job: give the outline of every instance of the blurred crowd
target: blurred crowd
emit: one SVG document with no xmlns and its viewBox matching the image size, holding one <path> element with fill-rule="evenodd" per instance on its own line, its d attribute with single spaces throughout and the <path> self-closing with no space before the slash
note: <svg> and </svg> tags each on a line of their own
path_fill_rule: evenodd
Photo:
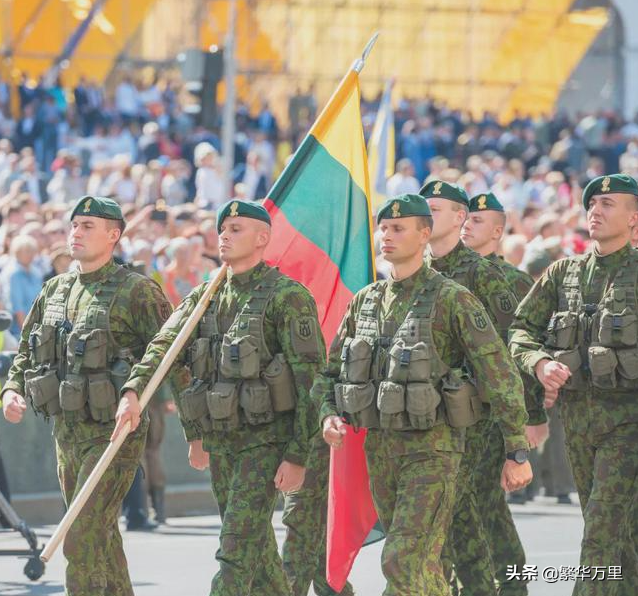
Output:
<svg viewBox="0 0 638 596">
<path fill-rule="evenodd" d="M 126 76 L 108 93 L 94 82 L 82 79 L 74 89 L 64 88 L 59 80 L 48 86 L 42 80 L 35 84 L 25 76 L 15 90 L 0 79 L 0 309 L 11 328 L 0 332 L 1 351 L 15 350 L 23 321 L 45 280 L 74 266 L 66 244 L 71 206 L 84 194 L 112 196 L 122 204 L 127 224 L 116 258 L 159 282 L 174 305 L 220 266 L 214 208 L 230 198 L 262 199 L 315 119 L 317 106 L 312 89 L 292 95 L 287 106 L 287 127 L 284 131 L 266 101 L 253 110 L 241 103 L 237 107 L 234 161 L 229 182 L 223 173 L 219 128 L 208 130 L 198 125 L 186 111 L 181 87 L 169 77 L 155 79 L 146 85 Z M 595 176 L 622 171 L 638 177 L 638 121 L 627 121 L 614 111 L 571 115 L 560 113 L 534 119 L 518 115 L 505 125 L 487 112 L 480 121 L 432 100 L 401 100 L 395 111 L 396 168 L 387 182 L 386 195 L 417 191 L 429 177 L 460 184 L 471 197 L 492 190 L 507 209 L 507 230 L 501 246 L 505 258 L 537 279 L 556 258 L 586 251 L 589 243 L 581 201 L 582 188 Z M 543 480 L 546 492 L 567 503 L 572 488 L 563 448 L 560 425 L 552 416 L 554 444 L 545 450 Z M 381 97 L 361 102 L 365 133 L 369 138 Z M 387 275 L 388 267 L 377 254 L 379 276 Z M 9 108 L 12 93 L 19 98 L 12 117 Z M 523 501 L 533 494 L 517 495 Z"/>
<path fill-rule="evenodd" d="M 108 93 L 96 83 L 82 79 L 74 89 L 64 88 L 59 80 L 47 87 L 42 79 L 36 85 L 25 76 L 15 90 L 0 80 L 0 305 L 14 315 L 11 330 L 16 335 L 44 280 L 72 266 L 65 242 L 69 207 L 83 194 L 114 196 L 123 206 L 128 224 L 118 255 L 123 261 L 134 262 L 162 284 L 174 305 L 218 265 L 214 208 L 233 197 L 255 200 L 263 198 L 317 114 L 312 88 L 305 94 L 298 90 L 288 103 L 288 127 L 284 132 L 266 101 L 252 111 L 240 102 L 236 115 L 235 156 L 230 183 L 226 181 L 222 167 L 219 129 L 207 130 L 196 124 L 183 106 L 183 93 L 178 82 L 167 76 L 144 84 L 126 76 Z M 471 196 L 492 190 L 508 210 L 508 228 L 502 247 L 505 258 L 537 278 L 552 261 L 564 255 L 584 252 L 589 244 L 579 197 L 588 180 L 601 174 L 621 171 L 638 176 L 638 123 L 609 112 L 529 118 L 519 115 L 505 125 L 487 112 L 480 121 L 432 100 L 401 100 L 395 110 L 396 172 L 387 182 L 387 195 L 415 191 L 431 176 L 460 184 Z M 364 132 L 369 136 L 375 120 L 380 98 L 362 101 Z M 8 101 L 13 91 L 19 99 L 19 114 L 11 118 Z M 379 274 L 386 273 L 386 265 L 378 259 Z"/>
</svg>

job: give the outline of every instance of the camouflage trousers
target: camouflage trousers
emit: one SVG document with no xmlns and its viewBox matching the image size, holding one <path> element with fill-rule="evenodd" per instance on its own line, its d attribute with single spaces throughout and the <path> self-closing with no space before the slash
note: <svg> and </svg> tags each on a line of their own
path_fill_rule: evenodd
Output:
<svg viewBox="0 0 638 596">
<path fill-rule="evenodd" d="M 143 422 L 140 429 L 126 440 L 71 527 L 64 541 L 63 551 L 67 560 L 66 577 L 66 596 L 134 596 L 118 525 L 118 519 L 123 500 L 132 483 L 144 449 L 147 423 Z M 67 508 L 82 487 L 109 443 L 107 436 L 80 442 L 56 441 L 58 476 L 65 503 Z"/>
<path fill-rule="evenodd" d="M 316 596 L 334 596 L 338 593 L 330 587 L 326 579 L 326 532 L 330 449 L 321 436 L 320 434 L 312 440 L 303 489 L 285 494 L 284 514 L 282 520 L 287 529 L 283 550 L 283 567 L 291 584 L 293 596 L 307 596 L 311 582 Z M 354 593 L 351 586 L 348 582 L 339 595 L 350 596 Z"/>
<path fill-rule="evenodd" d="M 218 503 L 222 523 L 219 548 L 215 556 L 221 567 L 212 581 L 210 596 L 291 596 L 292 594 L 278 551 L 272 521 L 272 517 L 278 495 L 273 479 L 282 460 L 285 443 L 267 444 L 236 451 L 229 449 L 225 451 L 217 450 L 210 455 L 210 465 L 213 491 Z"/>
<path fill-rule="evenodd" d="M 498 425 L 493 423 L 488 434 L 487 448 L 475 471 L 475 482 L 478 510 L 487 536 L 494 572 L 499 585 L 499 596 L 524 596 L 528 594 L 526 582 L 514 579 L 508 581 L 507 565 L 515 565 L 521 570 L 525 564 L 525 553 L 508 505 L 506 501 L 505 493 L 500 484 L 502 470 L 505 459 L 505 449 L 503 436 Z M 465 566 L 464 549 L 456 549 L 456 561 L 457 571 Z M 458 571 L 458 575 L 464 577 L 474 577 L 474 570 L 470 568 L 463 572 Z"/>
<path fill-rule="evenodd" d="M 565 427 L 568 454 L 584 518 L 584 534 L 581 545 L 580 565 L 590 567 L 622 566 L 622 581 L 578 580 L 574 589 L 573 596 L 635 596 L 638 592 L 638 423 L 630 423 L 616 427 L 613 431 L 603 434 L 583 432 L 582 420 L 587 420 L 587 401 L 583 400 L 576 403 L 562 403 L 561 413 Z"/>
<path fill-rule="evenodd" d="M 462 454 L 458 452 L 434 450 L 401 454 L 396 442 L 402 440 L 397 432 L 369 431 L 366 437 L 365 448 L 372 494 L 379 519 L 386 533 L 386 539 L 382 554 L 382 570 L 387 581 L 383 596 L 449 596 L 449 589 L 441 563 L 441 553 L 451 521 L 458 470 Z"/>
<path fill-rule="evenodd" d="M 458 484 L 456 493 L 451 527 L 443 552 L 443 562 L 447 577 L 451 580 L 453 568 L 463 587 L 459 593 L 465 596 L 496 596 L 497 592 L 486 530 L 481 515 L 477 499 L 483 496 L 478 494 L 476 470 L 486 450 L 486 445 L 492 422 L 488 419 L 484 419 L 466 430 L 465 452 L 461 459 Z M 456 579 L 451 584 L 456 585 Z"/>
</svg>

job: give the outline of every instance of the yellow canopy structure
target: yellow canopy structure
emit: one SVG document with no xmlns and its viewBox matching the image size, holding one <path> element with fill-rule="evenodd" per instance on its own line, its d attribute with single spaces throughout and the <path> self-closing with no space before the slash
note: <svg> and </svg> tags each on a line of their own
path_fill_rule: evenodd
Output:
<svg viewBox="0 0 638 596">
<path fill-rule="evenodd" d="M 518 111 L 532 116 L 550 111 L 566 81 L 608 21 L 608 9 L 570 10 L 572 0 L 394 0 L 390 3 L 383 0 L 237 0 L 238 95 L 253 105 L 267 98 L 285 120 L 287 99 L 298 90 L 305 92 L 313 85 L 319 104 L 326 100 L 337 81 L 375 30 L 382 32 L 361 82 L 365 97 L 381 92 L 385 79 L 395 77 L 395 97 L 430 97 L 447 102 L 450 107 L 469 110 L 477 117 L 487 109 L 505 120 Z M 223 46 L 228 32 L 230 0 L 106 0 L 63 73 L 64 84 L 73 85 L 82 73 L 101 82 L 109 74 L 118 55 L 135 47 L 136 58 L 171 59 L 181 50 L 198 45 L 204 50 L 213 45 Z M 97 0 L 1 0 L 0 5 L 0 41 L 5 54 L 3 73 L 25 71 L 35 78 L 47 70 Z"/>
</svg>

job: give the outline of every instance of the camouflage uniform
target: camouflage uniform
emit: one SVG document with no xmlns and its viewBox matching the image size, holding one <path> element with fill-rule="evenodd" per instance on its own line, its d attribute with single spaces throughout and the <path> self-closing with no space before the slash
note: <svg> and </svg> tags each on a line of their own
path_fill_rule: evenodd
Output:
<svg viewBox="0 0 638 596">
<path fill-rule="evenodd" d="M 515 565 L 521 570 L 525 564 L 525 554 L 502 489 L 500 485 L 500 475 L 505 456 L 503 438 L 497 425 L 493 425 L 487 438 L 487 448 L 476 469 L 476 481 L 479 511 L 488 538 L 494 571 L 499 585 L 499 596 L 515 596 L 528 594 L 525 581 L 514 579 L 508 580 L 507 565 Z M 547 421 L 543 406 L 544 393 L 539 382 L 529 375 L 522 373 L 521 378 L 523 382 L 526 405 L 530 425 L 539 425 Z M 525 297 L 533 284 L 532 278 L 492 252 L 484 257 L 499 267 L 519 303 Z"/>
<path fill-rule="evenodd" d="M 100 294 L 114 289 L 112 280 L 121 275 L 121 282 L 116 287 L 108 314 L 108 327 L 115 344 L 129 351 L 133 360 L 141 358 L 146 346 L 170 314 L 171 308 L 159 286 L 142 276 L 131 272 L 125 273 L 121 267 L 111 261 L 97 271 L 83 274 L 70 273 L 57 276 L 45 284 L 25 321 L 21 337 L 20 347 L 3 390 L 12 389 L 25 396 L 25 380 L 28 387 L 33 365 L 33 346 L 37 351 L 48 341 L 41 332 L 46 323 L 52 303 L 67 291 L 66 321 L 74 327 L 99 300 Z M 143 417 L 139 428 L 128 437 L 67 534 L 63 548 L 68 564 L 66 570 L 66 595 L 71 596 L 132 596 L 133 592 L 118 526 L 118 518 L 123 499 L 132 482 L 143 452 L 149 419 Z M 73 500 L 109 443 L 114 427 L 114 421 L 95 422 L 86 404 L 76 412 L 60 412 L 54 415 L 54 428 L 59 480 L 66 506 Z M 85 359 L 78 375 L 88 377 L 90 386 L 100 373 L 87 372 L 90 340 L 86 341 Z M 124 366 L 124 374 L 110 379 L 116 388 L 124 382 L 131 367 L 120 360 L 119 366 Z M 105 420 L 114 418 L 116 399 L 113 393 L 113 402 L 104 408 Z M 30 396 L 36 406 L 38 398 L 35 393 Z M 61 380 L 70 378 L 70 370 Z M 75 355 L 80 350 L 76 342 Z"/>
<path fill-rule="evenodd" d="M 193 335 L 178 359 L 178 365 L 188 363 L 195 382 L 176 400 L 187 441 L 203 439 L 204 449 L 209 452 L 213 491 L 218 502 L 222 523 L 219 548 L 216 554 L 220 569 L 213 579 L 210 593 L 215 596 L 242 595 L 264 596 L 292 594 L 278 552 L 271 520 L 277 497 L 273 479 L 282 460 L 304 466 L 307 459 L 311 437 L 317 430 L 317 409 L 310 400 L 309 391 L 313 379 L 324 358 L 325 350 L 318 324 L 314 300 L 303 286 L 261 263 L 247 272 L 235 275 L 229 270 L 225 282 L 211 303 Z M 252 404 L 248 413 L 242 392 L 241 407 L 233 405 L 223 417 L 216 408 L 224 401 L 222 385 L 228 388 L 228 400 L 235 400 L 234 394 L 259 383 L 266 373 L 262 369 L 256 381 L 236 383 L 212 382 L 211 374 L 218 379 L 229 379 L 224 370 L 226 354 L 237 355 L 238 365 L 244 366 L 245 348 L 258 331 L 271 355 L 282 355 L 291 372 L 289 397 L 296 391 L 296 402 L 286 411 L 274 411 L 265 404 L 262 412 L 256 412 Z M 195 307 L 206 288 L 202 284 L 187 296 L 150 344 L 141 363 L 134 368 L 126 387 L 140 393 Z M 203 392 L 203 410 L 194 411 L 190 396 L 197 394 L 201 385 Z M 262 308 L 262 325 L 257 321 L 251 308 Z M 269 421 L 260 422 L 254 418 L 248 424 L 248 416 L 259 416 L 269 414 Z M 182 382 L 187 381 L 188 371 L 181 366 Z M 269 293 L 263 296 L 264 287 L 270 287 Z M 200 357 L 208 363 L 202 367 Z"/>
<path fill-rule="evenodd" d="M 520 305 L 513 324 L 510 349 L 519 366 L 529 374 L 534 374 L 537 363 L 544 358 L 555 359 L 568 366 L 573 374 L 560 391 L 559 402 L 565 427 L 568 453 L 584 516 L 585 527 L 581 550 L 581 564 L 593 570 L 595 566 L 622 566 L 624 581 L 577 581 L 574 593 L 579 596 L 636 594 L 638 586 L 638 404 L 636 397 L 638 370 L 638 332 L 636 328 L 638 253 L 627 245 L 614 253 L 602 257 L 595 253 L 561 260 L 551 265 Z"/>
<path fill-rule="evenodd" d="M 284 569 L 291 583 L 293 596 L 307 596 L 311 582 L 316 596 L 333 596 L 337 594 L 329 585 L 326 578 L 326 532 L 330 450 L 320 434 L 312 440 L 310 453 L 307 463 L 306 474 L 303 489 L 286 494 L 282 521 L 287 529 L 282 553 Z M 339 594 L 346 596 L 354 593 L 351 585 L 347 583 Z"/>
<path fill-rule="evenodd" d="M 354 343 L 366 329 L 376 328 L 379 335 L 374 348 L 371 367 L 376 379 L 396 379 L 392 371 L 398 355 L 405 353 L 395 338 L 426 333 L 431 335 L 429 354 L 432 370 L 449 370 L 445 375 L 457 374 L 466 360 L 473 366 L 480 391 L 492 401 L 492 411 L 502 430 L 508 451 L 526 447 L 524 425 L 526 420 L 520 379 L 503 343 L 499 338 L 481 304 L 463 287 L 439 275 L 425 264 L 409 278 L 398 282 L 390 280 L 375 283 L 361 290 L 351 302 L 331 349 L 327 371 L 317 379 L 313 391 L 324 398 L 320 417 L 343 414 L 346 398 L 335 394 L 348 391 L 336 379 L 350 379 L 350 356 Z M 405 410 L 399 416 L 409 415 L 409 423 L 400 430 L 379 427 L 385 416 L 393 423 L 393 414 L 381 411 L 380 417 L 360 426 L 368 426 L 365 448 L 374 502 L 386 535 L 381 567 L 387 580 L 384 596 L 442 596 L 450 593 L 441 565 L 440 556 L 452 515 L 459 467 L 464 447 L 465 428 L 453 425 L 451 404 L 462 395 L 444 374 L 435 386 L 436 395 L 442 395 L 434 412 L 423 406 L 436 404 L 426 392 L 423 403 L 410 402 L 410 380 L 407 384 Z M 473 398 L 462 397 L 463 403 L 470 404 L 475 420 L 482 414 L 475 389 Z M 433 308 L 426 319 L 415 314 L 430 300 Z M 397 384 L 384 380 L 375 384 L 381 404 L 384 383 L 391 387 Z M 426 411 L 431 424 L 421 425 L 420 420 Z M 349 413 L 347 418 L 357 425 L 357 417 Z M 366 409 L 378 407 L 374 399 Z"/>
<path fill-rule="evenodd" d="M 494 426 L 489 403 L 483 403 L 484 418 L 467 431 L 465 454 L 461 463 L 459 488 L 457 494 L 449 542 L 444 552 L 444 562 L 450 575 L 452 563 L 462 584 L 464 596 L 496 596 L 495 573 L 490 557 L 486 557 L 485 553 L 490 551 L 490 542 L 483 513 L 491 496 L 500 488 L 500 476 L 505 457 L 498 461 L 492 456 L 489 463 L 489 476 L 479 488 L 477 469 L 488 449 L 488 443 L 493 436 L 493 442 L 499 442 L 499 428 Z M 467 288 L 482 302 L 501 337 L 507 342 L 507 330 L 518 302 L 499 266 L 465 246 L 460 242 L 448 255 L 436 259 L 429 255 L 426 260 L 436 270 Z"/>
</svg>

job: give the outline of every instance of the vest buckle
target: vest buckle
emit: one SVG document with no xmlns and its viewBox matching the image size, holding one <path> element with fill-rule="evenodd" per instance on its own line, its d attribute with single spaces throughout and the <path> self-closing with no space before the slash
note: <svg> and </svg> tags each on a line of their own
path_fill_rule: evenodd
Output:
<svg viewBox="0 0 638 596">
<path fill-rule="evenodd" d="M 622 327 L 622 317 L 619 315 L 612 315 L 612 328 L 615 330 L 620 330 Z"/>
<path fill-rule="evenodd" d="M 86 340 L 84 339 L 78 339 L 76 343 L 74 351 L 75 355 L 80 357 L 84 355 L 86 346 Z"/>
<path fill-rule="evenodd" d="M 402 349 L 399 361 L 401 366 L 409 366 L 411 358 L 411 350 L 406 348 Z"/>
<path fill-rule="evenodd" d="M 239 362 L 240 358 L 239 344 L 235 344 L 230 346 L 230 351 L 231 361 L 234 362 Z"/>
</svg>

